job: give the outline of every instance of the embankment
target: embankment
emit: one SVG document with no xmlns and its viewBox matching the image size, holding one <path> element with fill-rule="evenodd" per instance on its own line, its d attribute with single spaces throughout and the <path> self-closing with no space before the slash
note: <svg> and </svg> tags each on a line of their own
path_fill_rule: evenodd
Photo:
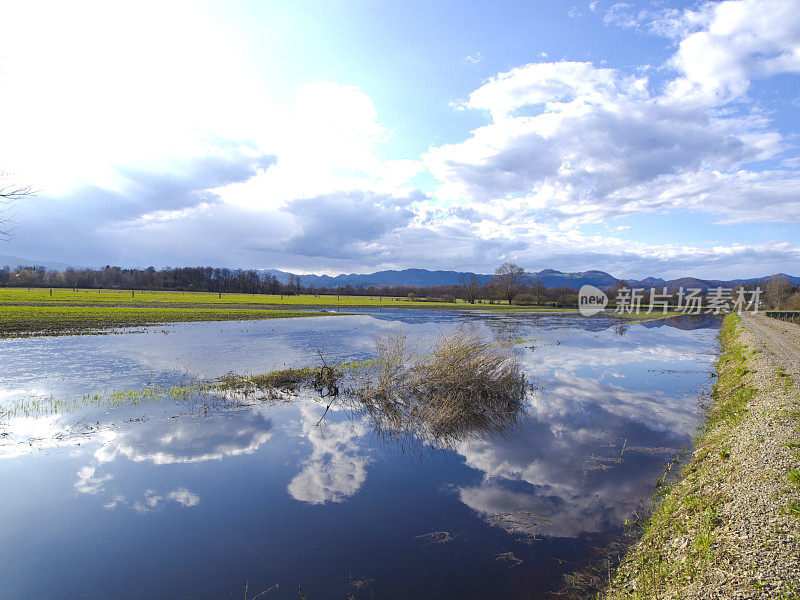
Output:
<svg viewBox="0 0 800 600">
<path fill-rule="evenodd" d="M 609 589 L 600 596 L 607 599 L 777 598 L 800 599 L 800 393 L 800 326 L 775 321 L 763 315 L 728 316 L 720 333 L 721 351 L 717 364 L 717 378 L 708 412 L 698 431 L 694 452 L 672 484 L 660 487 L 653 510 L 641 537 L 624 558 Z"/>
</svg>

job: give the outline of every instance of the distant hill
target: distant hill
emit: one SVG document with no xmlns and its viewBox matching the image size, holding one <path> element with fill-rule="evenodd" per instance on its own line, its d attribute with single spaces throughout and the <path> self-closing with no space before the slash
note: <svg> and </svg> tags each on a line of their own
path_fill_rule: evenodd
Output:
<svg viewBox="0 0 800 600">
<path fill-rule="evenodd" d="M 342 274 L 334 277 L 326 275 L 300 275 L 302 285 L 329 288 L 343 287 L 347 285 L 368 287 L 373 286 L 379 287 L 396 286 L 419 286 L 458 285 L 460 276 L 474 274 L 469 272 L 443 271 L 431 271 L 423 269 L 406 269 L 404 270 L 389 270 L 366 274 Z M 279 279 L 283 283 L 288 283 L 291 273 L 278 270 L 265 270 Z M 476 274 L 481 284 L 487 283 L 492 279 L 492 275 L 486 275 Z"/>
<path fill-rule="evenodd" d="M 792 283 L 796 285 L 800 284 L 800 277 L 796 276 L 791 276 L 787 274 L 783 273 L 780 273 L 768 276 L 759 278 L 755 278 L 742 280 L 743 279 L 732 280 L 732 283 L 741 283 L 750 282 L 765 281 L 774 276 L 785 277 L 789 279 Z"/>
<path fill-rule="evenodd" d="M 43 266 L 49 270 L 63 271 L 70 267 L 77 268 L 82 268 L 75 265 L 45 260 L 33 260 L 14 256 L 4 255 L 0 255 L 0 268 L 7 266 L 13 270 L 18 267 L 26 267 Z"/>
<path fill-rule="evenodd" d="M 731 288 L 741 284 L 765 283 L 772 275 L 757 278 L 728 280 L 710 280 L 688 277 L 670 280 L 666 281 L 658 279 L 652 278 L 636 281 L 628 281 L 629 287 L 656 288 L 665 288 L 672 289 L 681 287 L 686 288 L 698 288 L 704 290 L 720 287 L 727 288 Z M 796 285 L 800 284 L 800 277 L 783 274 L 775 274 L 786 277 Z"/>
<path fill-rule="evenodd" d="M 566 286 L 572 289 L 578 289 L 583 285 L 593 285 L 599 288 L 609 287 L 614 285 L 618 280 L 611 275 L 603 271 L 593 270 L 582 272 L 566 273 L 550 269 L 546 269 L 538 272 L 532 273 L 533 280 L 541 280 L 546 287 L 561 287 Z"/>
<path fill-rule="evenodd" d="M 408 269 L 380 271 L 368 274 L 344 274 L 333 277 L 325 275 L 300 275 L 302 285 L 324 288 L 343 287 L 347 285 L 368 287 L 407 286 L 420 286 L 459 285 L 461 276 L 474 274 L 469 272 L 443 271 L 431 271 L 423 269 Z M 602 288 L 609 288 L 621 280 L 603 271 L 595 270 L 580 272 L 563 272 L 551 269 L 531 273 L 532 279 L 541 281 L 547 287 L 552 288 L 565 286 L 572 289 L 577 289 L 586 284 Z M 756 278 L 732 280 L 703 279 L 688 277 L 670 280 L 654 277 L 650 277 L 639 280 L 626 280 L 629 286 L 645 288 L 699 288 L 704 290 L 717 287 L 732 287 L 738 284 L 765 281 L 771 276 Z M 291 273 L 277 270 L 266 270 L 283 283 L 287 283 Z M 482 285 L 492 280 L 492 274 L 475 274 Z M 794 284 L 800 284 L 800 277 L 786 275 Z"/>
<path fill-rule="evenodd" d="M 364 274 L 342 274 L 335 276 L 310 274 L 299 275 L 302 285 L 323 288 L 332 288 L 349 286 L 378 287 L 402 286 L 419 287 L 431 287 L 443 285 L 459 285 L 462 276 L 476 275 L 481 285 L 491 282 L 493 275 L 443 270 L 405 269 L 403 270 L 386 270 Z M 601 288 L 610 288 L 621 280 L 604 271 L 594 270 L 579 272 L 563 272 L 552 269 L 545 269 L 540 271 L 530 273 L 531 279 L 540 281 L 547 287 L 552 288 L 565 286 L 572 289 L 578 289 L 584 285 L 592 285 Z M 702 279 L 689 277 L 667 280 L 656 277 L 649 277 L 639 280 L 625 280 L 630 287 L 653 288 L 699 288 L 704 290 L 717 287 L 733 287 L 737 284 L 763 282 L 773 275 L 763 277 L 730 280 Z M 0 255 L 0 268 L 7 266 L 13 269 L 17 267 L 43 266 L 50 270 L 62 271 L 70 267 L 81 269 L 82 267 L 59 262 L 32 260 L 14 256 Z M 287 284 L 292 273 L 275 269 L 261 269 L 261 273 L 270 273 L 282 283 Z M 796 285 L 800 284 L 800 276 L 777 274 L 786 277 Z"/>
<path fill-rule="evenodd" d="M 424 269 L 406 269 L 404 270 L 388 270 L 367 274 L 344 274 L 333 276 L 309 274 L 300 276 L 302 285 L 324 288 L 343 287 L 347 285 L 368 287 L 409 286 L 420 286 L 459 285 L 461 276 L 475 275 L 482 285 L 491 281 L 494 275 L 441 270 L 431 271 Z M 578 290 L 583 284 L 590 284 L 599 287 L 607 287 L 616 283 L 617 279 L 607 273 L 600 271 L 590 271 L 575 273 L 566 273 L 550 269 L 530 274 L 535 279 L 539 279 L 548 287 L 560 287 L 565 286 Z M 291 273 L 273 269 L 264 270 L 276 277 L 281 283 L 288 283 Z"/>
</svg>

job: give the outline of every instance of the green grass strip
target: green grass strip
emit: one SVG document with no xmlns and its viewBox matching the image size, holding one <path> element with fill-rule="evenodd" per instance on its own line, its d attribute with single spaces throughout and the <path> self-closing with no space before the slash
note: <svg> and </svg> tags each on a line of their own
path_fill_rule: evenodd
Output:
<svg viewBox="0 0 800 600">
<path fill-rule="evenodd" d="M 261 309 L 195 308 L 158 308 L 83 306 L 52 307 L 0 306 L 0 337 L 6 337 L 22 335 L 82 333 L 109 329 L 183 322 L 258 320 L 266 319 L 321 316 L 333 314 L 322 312 Z"/>
</svg>

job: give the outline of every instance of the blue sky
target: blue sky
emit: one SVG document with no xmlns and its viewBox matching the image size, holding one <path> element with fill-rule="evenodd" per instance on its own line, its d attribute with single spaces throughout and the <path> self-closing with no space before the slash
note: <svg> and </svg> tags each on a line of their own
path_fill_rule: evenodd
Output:
<svg viewBox="0 0 800 600">
<path fill-rule="evenodd" d="M 800 116 L 800 0 L 732 0 L 721 2 L 387 2 L 354 0 L 319 2 L 26 3 L 0 2 L 0 15 L 8 32 L 0 42 L 0 167 L 5 185 L 30 185 L 39 193 L 13 206 L 14 238 L 0 242 L 0 254 L 86 265 L 160 266 L 205 264 L 333 273 L 414 267 L 486 271 L 509 259 L 529 269 L 604 270 L 621 277 L 663 276 L 742 277 L 779 272 L 800 273 Z"/>
</svg>

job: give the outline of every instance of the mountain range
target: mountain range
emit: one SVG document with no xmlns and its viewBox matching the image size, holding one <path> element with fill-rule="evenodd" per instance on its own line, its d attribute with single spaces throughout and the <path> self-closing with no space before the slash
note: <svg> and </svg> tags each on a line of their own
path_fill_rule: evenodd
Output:
<svg viewBox="0 0 800 600">
<path fill-rule="evenodd" d="M 43 266 L 48 270 L 63 271 L 70 267 L 75 268 L 83 268 L 76 265 L 44 260 L 32 260 L 16 256 L 0 255 L 0 268 L 7 266 L 11 268 L 12 270 L 18 267 L 32 267 Z"/>
<path fill-rule="evenodd" d="M 441 285 L 459 285 L 462 276 L 475 275 L 482 285 L 491 281 L 494 275 L 452 271 L 431 271 L 423 269 L 407 269 L 380 271 L 368 274 L 343 274 L 335 276 L 309 274 L 299 276 L 302 285 L 326 288 L 352 286 L 377 287 L 398 286 L 431 287 Z M 565 286 L 575 290 L 587 284 L 600 288 L 610 288 L 621 280 L 603 271 L 593 270 L 581 272 L 563 272 L 551 269 L 529 273 L 532 279 L 541 281 L 547 287 L 560 287 Z M 773 275 L 767 275 L 763 277 L 730 280 L 704 279 L 689 277 L 667 280 L 655 277 L 649 277 L 639 280 L 625 280 L 630 287 L 645 288 L 699 288 L 705 290 L 718 287 L 732 287 L 739 284 L 753 283 L 767 279 Z M 287 283 L 292 273 L 271 269 L 267 271 L 283 283 Z M 796 285 L 800 283 L 800 276 L 778 274 L 786 277 Z"/>
<path fill-rule="evenodd" d="M 494 275 L 455 271 L 416 269 L 404 270 L 387 270 L 364 274 L 341 274 L 336 276 L 309 274 L 299 275 L 302 285 L 323 288 L 332 288 L 349 286 L 378 287 L 401 286 L 420 287 L 430 287 L 442 285 L 459 285 L 463 276 L 475 275 L 482 286 L 492 280 Z M 529 273 L 533 279 L 540 280 L 547 287 L 559 287 L 566 286 L 572 289 L 577 289 L 586 284 L 593 285 L 599 288 L 608 288 L 621 281 L 610 274 L 600 270 L 590 270 L 582 272 L 563 272 L 552 269 Z M 639 280 L 625 280 L 630 287 L 651 288 L 699 288 L 705 290 L 718 287 L 732 287 L 738 284 L 759 282 L 768 279 L 771 275 L 761 277 L 731 280 L 703 279 L 689 277 L 667 280 L 655 277 L 649 277 Z M 43 266 L 50 270 L 62 271 L 69 267 L 81 268 L 74 265 L 50 261 L 36 261 L 13 256 L 0 256 L 0 267 L 7 265 L 13 269 L 19 266 Z M 285 285 L 294 273 L 273 269 L 260 269 L 272 275 Z M 800 284 L 800 276 L 778 274 L 786 277 L 796 285 Z"/>
</svg>

